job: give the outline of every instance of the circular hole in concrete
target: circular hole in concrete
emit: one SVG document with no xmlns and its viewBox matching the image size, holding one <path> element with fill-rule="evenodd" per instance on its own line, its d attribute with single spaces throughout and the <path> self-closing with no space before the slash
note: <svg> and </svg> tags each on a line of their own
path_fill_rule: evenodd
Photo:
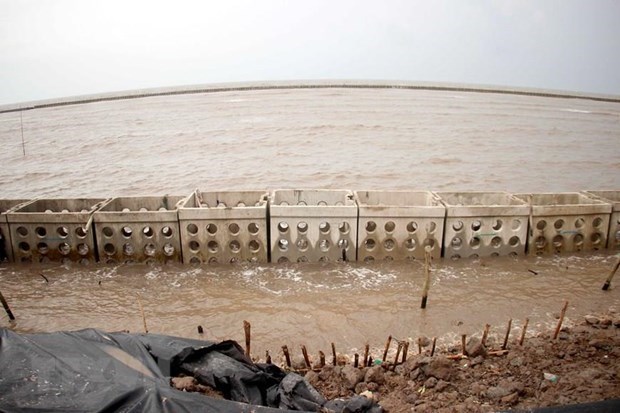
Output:
<svg viewBox="0 0 620 413">
<path fill-rule="evenodd" d="M 319 262 L 328 262 L 330 261 L 328 257 L 326 256 L 322 256 L 319 258 Z"/>
<path fill-rule="evenodd" d="M 201 262 L 201 260 L 197 257 L 192 257 L 190 260 L 190 264 L 200 264 Z"/>
<path fill-rule="evenodd" d="M 348 240 L 346 239 L 340 239 L 338 242 L 338 247 L 341 249 L 347 249 L 349 244 Z"/>
<path fill-rule="evenodd" d="M 193 240 L 189 242 L 189 247 L 192 252 L 197 252 L 200 250 L 200 246 L 199 242 Z"/>
<path fill-rule="evenodd" d="M 386 250 L 390 251 L 394 249 L 395 243 L 393 239 L 391 239 L 387 238 L 389 239 L 384 240 L 383 245 Z"/>
<path fill-rule="evenodd" d="M 66 226 L 62 226 L 57 228 L 57 233 L 61 238 L 65 238 L 68 236 L 69 232 L 68 228 Z"/>
<path fill-rule="evenodd" d="M 251 240 L 248 245 L 250 250 L 250 251 L 254 253 L 259 251 L 260 247 L 260 243 L 259 242 L 255 240 Z"/>
<path fill-rule="evenodd" d="M 217 257 L 210 257 L 208 261 L 209 264 L 217 264 L 218 262 L 218 261 Z"/>
<path fill-rule="evenodd" d="M 593 225 L 595 228 L 599 228 L 602 224 L 603 220 L 599 217 L 596 217 L 593 221 Z"/>
<path fill-rule="evenodd" d="M 509 240 L 509 244 L 511 247 L 515 247 L 519 245 L 520 244 L 520 240 L 518 236 L 512 236 Z"/>
<path fill-rule="evenodd" d="M 418 229 L 418 225 L 417 222 L 413 221 L 412 221 L 407 224 L 406 228 L 409 233 L 413 233 Z"/>
<path fill-rule="evenodd" d="M 384 261 L 392 261 L 395 259 L 391 256 L 385 256 L 384 259 Z"/>
<path fill-rule="evenodd" d="M 121 231 L 121 233 L 125 238 L 129 238 L 132 236 L 133 232 L 132 228 L 128 226 L 124 226 Z"/>
<path fill-rule="evenodd" d="M 284 263 L 288 263 L 289 261 L 290 260 L 286 257 L 280 257 L 277 262 L 281 264 Z"/>
<path fill-rule="evenodd" d="M 67 255 L 69 254 L 71 250 L 71 246 L 67 243 L 65 242 L 61 242 L 63 243 L 60 243 L 58 248 L 59 252 L 63 255 Z"/>
<path fill-rule="evenodd" d="M 555 229 L 561 229 L 564 225 L 564 221 L 563 219 L 559 219 L 555 221 L 554 224 Z"/>
<path fill-rule="evenodd" d="M 376 229 L 376 223 L 373 221 L 368 221 L 365 227 L 367 232 L 371 233 L 375 231 Z"/>
<path fill-rule="evenodd" d="M 544 220 L 541 220 L 537 222 L 536 227 L 539 230 L 544 230 L 546 228 L 547 224 L 548 223 Z"/>
<path fill-rule="evenodd" d="M 35 233 L 36 233 L 38 237 L 42 238 L 46 236 L 47 234 L 47 232 L 45 228 L 43 227 L 38 227 L 35 229 Z"/>
<path fill-rule="evenodd" d="M 591 236 L 591 241 L 594 246 L 598 246 L 601 242 L 602 241 L 602 237 L 600 233 L 593 233 Z"/>
<path fill-rule="evenodd" d="M 436 229 L 437 225 L 434 221 L 431 221 L 429 225 L 429 233 L 434 233 Z"/>
<path fill-rule="evenodd" d="M 452 226 L 453 230 L 457 232 L 462 230 L 464 226 L 463 222 L 459 220 L 459 221 L 454 222 Z"/>
<path fill-rule="evenodd" d="M 279 222 L 277 228 L 278 226 L 278 231 L 281 233 L 285 233 L 288 231 L 289 227 L 288 223 L 286 222 Z"/>
<path fill-rule="evenodd" d="M 557 235 L 555 236 L 554 236 L 553 240 L 552 240 L 554 248 L 558 249 L 562 248 L 562 247 L 564 243 L 564 239 L 562 235 Z"/>
<path fill-rule="evenodd" d="M 41 242 L 37 244 L 37 249 L 40 254 L 46 254 L 49 252 L 49 248 L 47 244 L 45 242 Z M 21 246 L 20 244 L 20 249 L 22 249 Z"/>
<path fill-rule="evenodd" d="M 229 243 L 229 247 L 232 252 L 235 253 L 239 252 L 240 248 L 240 244 L 239 241 L 235 240 L 233 240 Z"/>
<path fill-rule="evenodd" d="M 344 234 L 348 234 L 350 230 L 350 226 L 347 222 L 343 222 L 339 224 L 339 229 L 340 233 Z"/>
<path fill-rule="evenodd" d="M 368 238 L 364 243 L 366 249 L 370 251 L 371 250 L 375 248 L 376 244 L 376 242 L 372 239 Z"/>
<path fill-rule="evenodd" d="M 308 262 L 308 258 L 306 256 L 302 256 L 297 259 L 298 264 L 299 263 L 304 263 Z"/>
<path fill-rule="evenodd" d="M 153 229 L 149 226 L 147 226 L 143 228 L 143 233 L 146 238 L 152 238 L 154 234 L 154 233 Z"/>
<path fill-rule="evenodd" d="M 305 222 L 299 222 L 297 225 L 297 229 L 299 233 L 306 233 L 308 229 L 308 224 Z"/>
<path fill-rule="evenodd" d="M 544 236 L 540 236 L 536 238 L 535 242 L 536 248 L 540 249 L 545 248 L 546 244 L 547 246 L 547 241 L 545 237 Z"/>
<path fill-rule="evenodd" d="M 308 248 L 308 242 L 306 238 L 301 238 L 297 241 L 296 245 L 299 250 L 304 251 Z"/>
<path fill-rule="evenodd" d="M 164 226 L 161 230 L 162 235 L 166 238 L 170 238 L 173 234 L 172 228 L 168 226 Z"/>
<path fill-rule="evenodd" d="M 236 223 L 230 223 L 228 227 L 229 231 L 232 235 L 236 235 L 239 233 L 240 229 L 239 225 Z"/>
<path fill-rule="evenodd" d="M 110 227 L 104 227 L 102 231 L 103 235 L 108 238 L 112 237 L 114 232 L 112 228 Z"/>
<path fill-rule="evenodd" d="M 198 226 L 192 223 L 190 224 L 188 224 L 186 228 L 188 233 L 189 234 L 193 236 L 197 234 L 198 232 Z"/>
<path fill-rule="evenodd" d="M 248 226 L 248 232 L 253 235 L 257 234 L 259 232 L 259 228 L 257 224 L 255 223 L 250 223 Z"/>
<path fill-rule="evenodd" d="M 88 254 L 90 249 L 88 245 L 84 243 L 81 243 L 77 245 L 77 250 L 79 255 L 84 256 Z"/>
<path fill-rule="evenodd" d="M 173 256 L 175 252 L 175 249 L 173 245 L 169 243 L 165 243 L 163 247 L 163 251 L 165 256 L 169 257 Z"/>
<path fill-rule="evenodd" d="M 78 238 L 82 239 L 86 237 L 87 233 L 83 227 L 79 226 L 75 229 L 75 233 Z"/>
<path fill-rule="evenodd" d="M 367 263 L 373 262 L 375 260 L 374 257 L 370 256 L 364 258 L 364 262 Z"/>
<path fill-rule="evenodd" d="M 471 227 L 473 231 L 477 231 L 481 229 L 482 224 L 481 221 L 477 220 L 474 220 L 472 223 Z"/>
<path fill-rule="evenodd" d="M 579 246 L 583 245 L 584 238 L 582 234 L 575 234 L 573 239 L 573 243 L 577 246 Z"/>
<path fill-rule="evenodd" d="M 104 245 L 104 252 L 108 255 L 114 255 L 116 250 L 115 249 L 114 245 L 110 243 L 108 243 Z"/>
<path fill-rule="evenodd" d="M 22 226 L 18 227 L 16 231 L 20 236 L 25 237 L 28 235 L 28 229 L 25 227 Z"/>
<path fill-rule="evenodd" d="M 480 246 L 481 241 L 480 238 L 476 237 L 473 237 L 470 241 L 469 243 L 471 248 L 479 248 Z"/>
<path fill-rule="evenodd" d="M 575 224 L 574 224 L 576 228 L 582 228 L 585 224 L 585 220 L 582 218 L 578 218 L 577 220 L 576 218 Z"/>
<path fill-rule="evenodd" d="M 207 245 L 209 252 L 214 253 L 215 253 L 218 251 L 219 247 L 218 243 L 215 241 L 209 241 Z"/>
<path fill-rule="evenodd" d="M 327 234 L 330 232 L 330 224 L 327 222 L 321 222 L 319 226 L 320 233 Z"/>
<path fill-rule="evenodd" d="M 209 223 L 206 227 L 207 232 L 212 235 L 214 235 L 216 232 L 217 234 L 218 229 L 216 225 L 212 223 Z"/>
<path fill-rule="evenodd" d="M 411 238 L 408 238 L 405 242 L 405 247 L 409 250 L 414 250 L 416 247 L 416 243 L 415 239 Z"/>
<path fill-rule="evenodd" d="M 331 245 L 329 241 L 325 239 L 324 239 L 319 242 L 319 247 L 321 251 L 326 252 L 330 250 Z"/>
<path fill-rule="evenodd" d="M 521 225 L 521 221 L 518 219 L 513 219 L 512 222 L 512 230 L 516 231 L 520 229 Z"/>
<path fill-rule="evenodd" d="M 428 246 L 432 249 L 434 249 L 436 244 L 436 242 L 435 240 L 431 238 L 427 238 L 424 242 L 424 245 L 425 247 Z"/>
<path fill-rule="evenodd" d="M 491 242 L 491 246 L 495 248 L 499 248 L 502 244 L 502 238 L 498 236 L 496 236 L 492 238 Z"/>
<path fill-rule="evenodd" d="M 395 230 L 395 224 L 393 221 L 389 221 L 385 223 L 384 228 L 386 232 L 391 233 Z"/>
<path fill-rule="evenodd" d="M 280 239 L 278 242 L 278 246 L 281 251 L 287 251 L 288 249 L 289 244 L 288 240 L 284 239 Z"/>
<path fill-rule="evenodd" d="M 462 245 L 462 239 L 459 237 L 454 237 L 451 242 L 451 244 L 452 248 L 457 249 L 459 249 Z"/>
<path fill-rule="evenodd" d="M 501 221 L 503 220 L 497 219 L 493 225 L 493 227 L 492 225 L 493 230 L 498 231 L 502 228 L 503 222 Z"/>
<path fill-rule="evenodd" d="M 144 254 L 148 256 L 154 256 L 156 251 L 156 248 L 154 244 L 153 243 L 149 243 L 145 245 L 144 250 Z"/>
<path fill-rule="evenodd" d="M 123 246 L 123 254 L 127 256 L 131 256 L 135 253 L 135 249 L 132 243 L 125 243 Z M 110 245 L 109 243 L 108 245 Z"/>
<path fill-rule="evenodd" d="M 458 260 L 462 257 L 458 254 L 455 254 L 451 256 L 451 259 L 454 261 Z"/>
</svg>

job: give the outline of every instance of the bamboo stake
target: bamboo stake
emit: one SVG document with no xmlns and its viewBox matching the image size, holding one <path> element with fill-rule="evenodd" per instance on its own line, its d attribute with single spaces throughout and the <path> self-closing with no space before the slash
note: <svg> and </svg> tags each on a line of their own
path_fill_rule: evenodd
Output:
<svg viewBox="0 0 620 413">
<path fill-rule="evenodd" d="M 461 337 L 462 350 L 462 354 L 465 356 L 467 356 L 466 343 L 466 334 L 462 334 Z"/>
<path fill-rule="evenodd" d="M 485 346 L 486 346 L 486 339 L 487 341 L 489 331 L 491 326 L 489 324 L 485 324 L 485 327 L 481 341 L 482 345 Z"/>
<path fill-rule="evenodd" d="M 402 356 L 402 363 L 405 363 L 407 359 L 409 345 L 409 341 L 405 341 L 404 344 Z"/>
<path fill-rule="evenodd" d="M 602 290 L 608 290 L 610 286 L 612 280 L 615 274 L 620 266 L 620 255 L 618 255 L 617 258 L 616 262 L 604 284 L 602 288 Z"/>
<path fill-rule="evenodd" d="M 421 338 L 418 338 L 417 342 L 418 348 L 418 354 L 421 354 L 422 353 L 422 349 Z"/>
<path fill-rule="evenodd" d="M 431 352 L 430 356 L 433 357 L 434 355 L 435 350 L 436 346 L 436 342 L 437 338 L 435 337 L 433 337 L 432 344 Z"/>
<path fill-rule="evenodd" d="M 251 359 L 251 325 L 248 321 L 244 320 L 243 322 L 245 335 L 246 352 L 246 356 Z"/>
<path fill-rule="evenodd" d="M 506 350 L 510 333 L 512 323 L 512 319 L 509 319 L 507 329 L 503 343 L 502 348 L 502 350 Z"/>
<path fill-rule="evenodd" d="M 554 333 L 553 339 L 556 340 L 559 334 L 565 315 L 568 305 L 568 301 L 566 300 L 560 314 L 560 317 Z"/>
<path fill-rule="evenodd" d="M 354 368 L 358 368 L 359 366 L 359 355 L 360 354 L 356 353 L 354 355 Z"/>
<path fill-rule="evenodd" d="M 312 368 L 308 354 L 305 345 L 301 345 L 301 348 L 304 360 L 306 365 L 308 369 L 310 369 Z"/>
<path fill-rule="evenodd" d="M 285 345 L 281 347 L 284 354 L 286 362 L 287 367 L 290 368 L 291 368 L 291 361 L 289 351 L 287 346 Z"/>
<path fill-rule="evenodd" d="M 365 347 L 364 351 L 363 366 L 366 367 L 368 366 L 368 362 L 369 348 L 369 344 L 366 344 Z"/>
<path fill-rule="evenodd" d="M 319 351 L 320 361 L 320 366 L 321 368 L 325 366 L 325 355 L 323 351 Z"/>
<path fill-rule="evenodd" d="M 148 333 L 148 331 L 145 314 L 143 307 L 142 301 L 139 295 L 137 297 L 141 314 L 144 328 L 145 333 Z"/>
<path fill-rule="evenodd" d="M 428 293 L 430 286 L 430 273 L 431 247 L 427 245 L 425 248 L 424 256 L 425 258 L 425 281 L 423 287 L 423 292 L 421 306 L 422 309 L 425 309 L 427 304 Z"/>
<path fill-rule="evenodd" d="M 336 366 L 337 364 L 337 360 L 335 344 L 332 341 L 331 345 L 333 358 L 333 365 Z"/>
<path fill-rule="evenodd" d="M 529 323 L 529 318 L 526 318 L 524 323 L 519 341 L 519 346 L 522 346 L 524 342 L 525 337 L 527 328 Z"/>
<path fill-rule="evenodd" d="M 15 321 L 15 319 L 16 319 L 11 310 L 5 298 L 0 291 L 0 301 L 2 304 L 8 316 L 10 321 Z"/>
<path fill-rule="evenodd" d="M 272 364 L 272 360 L 269 352 L 267 349 L 266 354 L 266 364 Z"/>
<path fill-rule="evenodd" d="M 385 362 L 387 361 L 387 354 L 391 343 L 392 337 L 391 335 L 390 335 L 387 340 L 386 343 L 382 361 Z"/>
</svg>

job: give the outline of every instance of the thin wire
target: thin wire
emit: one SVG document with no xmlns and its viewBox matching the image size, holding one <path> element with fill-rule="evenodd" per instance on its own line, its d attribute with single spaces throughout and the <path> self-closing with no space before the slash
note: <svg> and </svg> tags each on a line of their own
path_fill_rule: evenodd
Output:
<svg viewBox="0 0 620 413">
<path fill-rule="evenodd" d="M 21 134 L 23 153 L 24 158 L 26 155 L 24 138 L 23 127 L 23 113 L 24 112 L 20 111 L 20 118 L 21 130 Z"/>
</svg>

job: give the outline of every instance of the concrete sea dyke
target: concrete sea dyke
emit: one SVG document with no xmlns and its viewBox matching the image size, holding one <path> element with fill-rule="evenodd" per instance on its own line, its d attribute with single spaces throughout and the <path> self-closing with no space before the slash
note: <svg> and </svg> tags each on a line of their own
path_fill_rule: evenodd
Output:
<svg viewBox="0 0 620 413">
<path fill-rule="evenodd" d="M 513 194 L 506 192 L 357 191 L 347 190 L 295 190 L 210 192 L 197 190 L 188 195 L 83 199 L 0 199 L 0 260 L 18 263 L 52 262 L 107 263 L 153 263 L 220 264 L 242 262 L 265 263 L 400 260 L 423 259 L 425 246 L 430 247 L 432 256 L 452 259 L 531 254 L 545 255 L 605 249 L 620 250 L 620 191 L 590 191 L 563 193 Z"/>
</svg>

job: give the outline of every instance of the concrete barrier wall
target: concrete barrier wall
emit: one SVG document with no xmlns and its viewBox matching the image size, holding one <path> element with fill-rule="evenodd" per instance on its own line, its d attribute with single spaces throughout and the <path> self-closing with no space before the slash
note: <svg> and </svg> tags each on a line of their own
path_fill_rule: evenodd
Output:
<svg viewBox="0 0 620 413">
<path fill-rule="evenodd" d="M 454 259 L 529 254 L 552 254 L 598 250 L 603 248 L 620 249 L 620 191 L 587 191 L 576 193 L 513 194 L 502 192 L 357 191 L 343 190 L 277 190 L 268 195 L 268 191 L 196 192 L 186 196 L 120 197 L 109 199 L 68 199 L 0 200 L 0 261 L 26 262 L 132 263 L 179 262 L 196 264 L 248 262 L 261 263 L 398 260 L 423 258 L 424 246 L 431 246 L 433 256 Z"/>
</svg>

